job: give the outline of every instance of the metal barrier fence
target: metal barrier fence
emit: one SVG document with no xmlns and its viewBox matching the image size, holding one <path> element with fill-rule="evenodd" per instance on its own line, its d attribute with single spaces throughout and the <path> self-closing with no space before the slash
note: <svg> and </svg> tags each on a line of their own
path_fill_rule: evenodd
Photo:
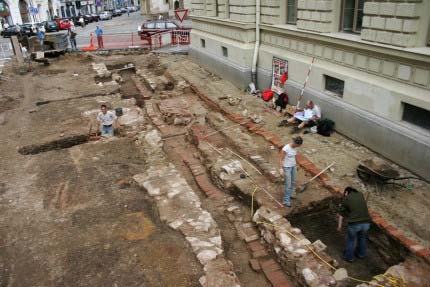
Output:
<svg viewBox="0 0 430 287">
<path fill-rule="evenodd" d="M 0 43 L 0 59 L 3 59 L 12 57 L 14 54 L 13 48 L 11 43 Z"/>
<path fill-rule="evenodd" d="M 94 51 L 100 49 L 116 49 L 139 48 L 157 49 L 160 48 L 173 45 L 188 45 L 190 42 L 190 30 L 172 30 L 164 32 L 150 35 L 151 36 L 140 35 L 134 32 L 126 33 L 104 34 L 101 38 L 96 36 L 94 33 L 91 33 L 89 39 L 89 45 L 81 47 L 83 51 Z"/>
</svg>

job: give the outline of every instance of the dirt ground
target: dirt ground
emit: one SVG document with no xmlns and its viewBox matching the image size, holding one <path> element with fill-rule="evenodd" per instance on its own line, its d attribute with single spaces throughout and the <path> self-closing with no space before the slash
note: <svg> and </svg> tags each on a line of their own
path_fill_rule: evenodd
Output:
<svg viewBox="0 0 430 287">
<path fill-rule="evenodd" d="M 0 132 L 4 135 L 0 140 L 0 187 L 0 286 L 199 286 L 198 279 L 202 271 L 184 238 L 161 223 L 151 203 L 142 191 L 132 184 L 131 176 L 145 169 L 145 160 L 142 153 L 130 139 L 83 144 L 66 149 L 55 150 L 26 156 L 19 154 L 17 148 L 88 133 L 89 120 L 81 114 L 89 110 L 97 109 L 102 101 L 112 102 L 112 96 L 96 96 L 115 92 L 111 90 L 106 91 L 95 84 L 94 76 L 89 59 L 67 56 L 49 67 L 38 67 L 35 72 L 17 76 L 13 74 L 15 66 L 6 75 L 12 79 L 2 83 L 2 97 L 13 98 L 12 104 L 2 107 L 5 121 L 0 125 Z M 37 107 L 39 101 L 53 101 Z M 61 71 L 55 67 L 67 67 Z"/>
<path fill-rule="evenodd" d="M 276 127 L 281 117 L 271 111 L 262 101 L 239 90 L 226 81 L 203 70 L 186 56 L 117 55 L 103 56 L 82 54 L 57 58 L 50 67 L 36 66 L 34 72 L 27 73 L 24 68 L 11 63 L 4 71 L 7 80 L 0 83 L 0 169 L 0 287 L 19 286 L 200 286 L 198 279 L 204 272 L 184 238 L 161 222 L 150 198 L 132 182 L 131 177 L 147 168 L 144 154 L 130 136 L 94 142 L 80 139 L 94 129 L 94 116 L 101 103 L 132 108 L 136 97 L 138 106 L 145 105 L 132 81 L 133 73 L 121 74 L 126 81 L 121 86 L 105 82 L 99 86 L 91 62 L 104 62 L 110 70 L 133 62 L 137 69 L 160 75 L 167 69 L 174 76 L 195 85 L 207 95 L 215 98 L 228 95 L 241 98 L 241 104 L 227 107 L 240 114 L 246 109 L 250 113 L 261 115 L 265 128 L 274 132 L 287 143 L 291 140 L 290 129 Z M 359 180 L 355 171 L 359 160 L 380 156 L 335 132 L 327 138 L 311 134 L 303 135 L 305 143 L 300 150 L 321 169 L 335 160 L 335 166 L 328 174 L 337 186 L 353 185 L 363 190 L 368 198 L 369 206 L 382 214 L 388 221 L 425 246 L 429 248 L 430 231 L 427 227 L 430 220 L 430 200 L 425 193 L 430 186 L 414 180 L 406 183 L 407 189 L 389 187 L 380 192 Z M 235 233 L 234 228 L 214 202 L 201 194 L 204 207 L 210 212 L 220 227 L 227 258 L 233 262 L 235 272 L 244 286 L 270 286 L 265 277 L 254 272 L 248 265 L 250 257 L 245 245 Z M 229 146 L 237 152 L 242 152 L 225 139 L 237 136 L 237 142 L 243 143 L 243 148 L 261 155 L 273 166 L 277 166 L 278 152 L 260 137 L 248 134 L 244 128 L 236 127 L 214 137 L 214 141 Z M 185 111 L 193 115 L 196 124 L 208 121 L 217 129 L 228 127 L 233 122 L 225 121 L 191 95 L 180 95 L 170 105 L 185 106 Z M 181 161 L 181 154 L 196 154 L 198 150 L 182 137 L 166 140 L 165 151 L 195 191 L 199 190 L 190 173 Z M 316 181 L 306 193 L 297 195 L 292 208 L 308 207 L 311 203 L 333 196 Z M 166 104 L 165 109 L 169 109 L 169 93 L 176 92 L 167 90 L 157 94 L 156 100 Z M 282 196 L 282 184 L 278 183 L 272 191 L 279 201 Z M 169 126 L 171 135 L 183 131 L 184 126 Z M 310 177 L 299 170 L 298 185 Z M 391 163 L 403 175 L 409 175 L 408 171 Z M 145 116 L 142 128 L 149 120 Z M 378 265 L 378 258 L 374 258 L 374 265 Z"/>
</svg>

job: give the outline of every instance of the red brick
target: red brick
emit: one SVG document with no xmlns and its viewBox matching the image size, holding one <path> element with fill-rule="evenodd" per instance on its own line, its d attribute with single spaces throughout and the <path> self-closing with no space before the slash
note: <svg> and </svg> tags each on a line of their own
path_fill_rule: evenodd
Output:
<svg viewBox="0 0 430 287">
<path fill-rule="evenodd" d="M 260 271 L 261 269 L 261 267 L 259 261 L 256 259 L 251 259 L 250 258 L 249 263 L 251 267 L 254 271 Z"/>
<path fill-rule="evenodd" d="M 264 249 L 264 246 L 259 242 L 261 241 L 258 240 L 250 242 L 247 244 L 249 249 L 254 252 L 260 250 Z"/>
<path fill-rule="evenodd" d="M 280 270 L 272 272 L 271 272 L 267 274 L 265 273 L 267 278 L 271 283 L 274 286 L 282 286 L 284 287 L 293 286 L 288 279 L 284 272 Z"/>
<path fill-rule="evenodd" d="M 267 277 L 271 272 L 277 271 L 281 269 L 280 265 L 274 260 L 272 259 L 270 259 L 266 261 L 260 261 L 260 264 L 263 270 Z"/>
<path fill-rule="evenodd" d="M 430 256 L 430 250 L 426 249 L 424 249 L 414 252 L 417 256 L 423 257 L 428 259 Z"/>
<path fill-rule="evenodd" d="M 252 257 L 255 258 L 260 258 L 264 257 L 268 255 L 267 251 L 264 249 L 260 250 L 259 250 L 252 253 Z"/>
</svg>

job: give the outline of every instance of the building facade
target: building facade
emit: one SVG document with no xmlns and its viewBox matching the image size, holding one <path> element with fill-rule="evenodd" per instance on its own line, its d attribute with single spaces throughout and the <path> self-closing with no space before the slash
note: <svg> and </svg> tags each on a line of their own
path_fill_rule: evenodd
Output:
<svg viewBox="0 0 430 287">
<path fill-rule="evenodd" d="M 314 58 L 314 64 L 305 93 L 305 98 L 313 100 L 322 107 L 323 115 L 334 120 L 338 131 L 417 173 L 423 177 L 430 178 L 430 35 L 430 1 L 424 0 L 241 0 L 193 0 L 191 12 L 193 24 L 191 36 L 190 54 L 204 67 L 244 88 L 253 80 L 251 75 L 256 45 L 257 51 L 256 81 L 260 90 L 270 88 L 275 81 L 280 68 L 288 70 L 289 78 L 286 85 L 292 103 L 296 103 L 300 89 L 303 85 L 310 64 Z"/>
<path fill-rule="evenodd" d="M 141 14 L 151 15 L 155 17 L 161 14 L 167 16 L 174 17 L 174 10 L 181 9 L 191 9 L 192 5 L 191 4 L 191 0 L 142 0 L 141 10 Z"/>
<path fill-rule="evenodd" d="M 57 0 L 0 0 L 0 19 L 2 26 L 6 23 L 9 25 L 21 24 L 26 23 L 38 22 L 50 19 L 57 15 L 55 8 Z"/>
</svg>

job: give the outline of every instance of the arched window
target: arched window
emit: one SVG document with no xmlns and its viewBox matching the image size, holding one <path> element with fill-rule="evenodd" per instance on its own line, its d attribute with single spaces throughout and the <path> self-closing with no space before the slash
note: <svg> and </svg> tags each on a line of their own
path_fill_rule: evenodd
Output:
<svg viewBox="0 0 430 287">
<path fill-rule="evenodd" d="M 13 24 L 8 4 L 4 0 L 0 0 L 0 18 L 2 19 L 2 23 L 3 25 L 6 23 L 10 25 L 12 25 Z"/>
</svg>

